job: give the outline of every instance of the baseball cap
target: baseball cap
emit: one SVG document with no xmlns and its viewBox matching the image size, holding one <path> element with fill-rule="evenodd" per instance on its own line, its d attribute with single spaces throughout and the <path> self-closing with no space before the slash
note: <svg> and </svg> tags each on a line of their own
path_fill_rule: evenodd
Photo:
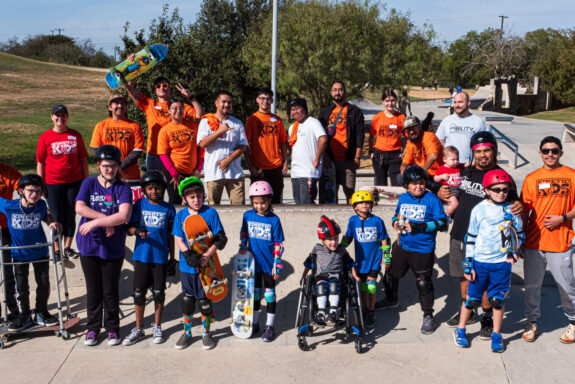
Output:
<svg viewBox="0 0 575 384">
<path fill-rule="evenodd" d="M 127 101 L 126 97 L 120 94 L 114 94 L 109 97 L 108 104 L 109 106 L 112 102 L 112 101 L 120 99 L 125 102 Z"/>
<path fill-rule="evenodd" d="M 60 112 L 62 112 L 68 115 L 68 111 L 66 107 L 66 106 L 59 104 L 60 105 L 55 105 L 52 109 L 52 115 L 54 115 Z"/>
<path fill-rule="evenodd" d="M 404 121 L 404 129 L 409 129 L 407 128 L 414 127 L 422 125 L 421 124 L 419 119 L 415 116 L 408 116 Z"/>
</svg>

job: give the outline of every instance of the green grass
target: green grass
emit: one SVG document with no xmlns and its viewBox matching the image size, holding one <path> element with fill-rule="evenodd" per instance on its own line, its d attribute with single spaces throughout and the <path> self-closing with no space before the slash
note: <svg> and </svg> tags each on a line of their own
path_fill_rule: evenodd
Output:
<svg viewBox="0 0 575 384">
<path fill-rule="evenodd" d="M 536 119 L 555 121 L 567 123 L 575 124 L 575 107 L 570 107 L 566 108 L 552 111 L 546 111 L 524 116 L 525 117 Z"/>
</svg>

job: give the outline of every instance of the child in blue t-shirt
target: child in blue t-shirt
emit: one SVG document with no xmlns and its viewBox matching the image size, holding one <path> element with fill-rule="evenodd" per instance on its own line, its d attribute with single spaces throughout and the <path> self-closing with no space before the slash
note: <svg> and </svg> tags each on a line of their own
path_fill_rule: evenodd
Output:
<svg viewBox="0 0 575 384">
<path fill-rule="evenodd" d="M 175 264 L 172 231 L 176 211 L 172 204 L 164 201 L 163 198 L 167 185 L 165 178 L 160 171 L 149 171 L 141 177 L 141 187 L 146 197 L 135 202 L 129 224 L 128 235 L 137 235 L 134 251 L 132 258 L 134 262 L 134 280 L 133 278 L 136 326 L 124 340 L 122 345 L 131 345 L 145 338 L 143 324 L 147 290 L 151 287 L 155 309 L 155 320 L 152 324 L 153 342 L 157 344 L 162 343 L 164 339 L 161 324 L 165 298 L 165 286 L 168 266 Z"/>
<path fill-rule="evenodd" d="M 400 196 L 395 213 L 392 219 L 394 229 L 400 233 L 397 241 L 393 243 L 391 264 L 386 273 L 384 281 L 386 286 L 387 299 L 384 307 L 397 307 L 397 293 L 398 281 L 411 269 L 416 278 L 416 284 L 419 295 L 419 300 L 424 317 L 421 329 L 422 334 L 432 334 L 436 327 L 433 315 L 434 297 L 434 289 L 432 281 L 432 276 L 435 259 L 435 251 L 437 230 L 447 230 L 447 218 L 441 201 L 433 194 L 426 190 L 427 171 L 418 166 L 413 166 L 406 169 L 403 174 L 403 185 L 409 191 Z"/>
<path fill-rule="evenodd" d="M 241 242 L 239 252 L 244 253 L 249 249 L 254 256 L 255 264 L 255 277 L 253 327 L 253 333 L 259 332 L 259 314 L 262 288 L 264 291 L 263 295 L 267 303 L 267 313 L 266 324 L 262 337 L 263 342 L 272 342 L 274 335 L 274 322 L 276 310 L 276 302 L 275 285 L 283 267 L 282 258 L 284 235 L 280 220 L 272 211 L 271 201 L 273 196 L 272 186 L 265 181 L 256 181 L 250 185 L 249 193 L 254 209 L 245 212 L 240 233 Z"/>
<path fill-rule="evenodd" d="M 11 250 L 12 262 L 23 264 L 15 264 L 13 268 L 16 285 L 17 302 L 19 310 L 18 316 L 8 323 L 8 330 L 13 331 L 21 331 L 36 324 L 49 326 L 58 324 L 58 319 L 49 313 L 47 305 L 50 292 L 48 247 L 21 249 Z M 13 246 L 18 247 L 47 242 L 41 222 L 47 223 L 50 229 L 61 231 L 61 225 L 53 220 L 48 211 L 46 202 L 41 200 L 43 188 L 43 179 L 37 174 L 26 174 L 19 180 L 18 191 L 20 198 L 11 200 L 0 198 L 0 211 L 6 215 Z M 29 264 L 33 265 L 34 273 L 37 286 L 36 291 L 35 318 L 33 322 L 30 307 L 28 278 L 29 272 Z"/>
<path fill-rule="evenodd" d="M 346 233 L 341 242 L 347 247 L 355 239 L 355 260 L 361 280 L 360 287 L 360 292 L 366 327 L 371 328 L 375 327 L 375 317 L 374 313 L 376 300 L 376 280 L 381 268 L 381 263 L 390 264 L 390 241 L 383 220 L 371 213 L 374 203 L 373 195 L 367 191 L 357 191 L 352 196 L 351 201 L 356 214 L 350 217 Z"/>
<path fill-rule="evenodd" d="M 172 234 L 174 235 L 176 244 L 180 251 L 180 258 L 179 262 L 181 283 L 183 292 L 182 305 L 184 332 L 177 341 L 176 348 L 181 349 L 187 347 L 191 340 L 192 317 L 195 310 L 195 304 L 197 300 L 201 315 L 203 328 L 202 335 L 203 349 L 208 350 L 216 347 L 210 332 L 210 324 L 214 321 L 213 316 L 212 302 L 206 296 L 199 275 L 198 267 L 207 265 L 210 258 L 216 251 L 224 248 L 228 240 L 218 214 L 214 208 L 204 205 L 205 195 L 203 183 L 198 177 L 190 176 L 179 183 L 179 193 L 188 207 L 177 212 L 174 222 Z M 199 215 L 206 221 L 208 228 L 213 234 L 213 244 L 204 254 L 200 254 L 189 248 L 186 234 L 184 230 L 184 222 L 190 215 Z"/>
</svg>

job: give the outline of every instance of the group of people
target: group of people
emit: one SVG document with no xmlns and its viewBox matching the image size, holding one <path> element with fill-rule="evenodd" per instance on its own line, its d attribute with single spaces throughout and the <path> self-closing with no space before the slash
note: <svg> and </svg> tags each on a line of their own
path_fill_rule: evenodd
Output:
<svg viewBox="0 0 575 384">
<path fill-rule="evenodd" d="M 225 188 L 232 204 L 245 204 L 244 175 L 240 159 L 244 155 L 252 180 L 248 194 L 253 208 L 243 215 L 240 252 L 251 250 L 256 260 L 254 331 L 259 332 L 260 299 L 266 298 L 267 312 L 261 339 L 273 341 L 276 306 L 275 283 L 282 270 L 284 233 L 271 205 L 282 202 L 283 180 L 291 153 L 291 174 L 294 199 L 298 204 L 314 203 L 322 170 L 332 168 L 349 204 L 356 210 L 340 243 L 340 225 L 324 216 L 318 226 L 319 242 L 305 262 L 304 276 L 312 268 L 320 271 L 315 277 L 318 310 L 313 322 L 318 326 L 335 325 L 341 274 L 349 268 L 360 286 L 366 326 L 374 327 L 376 308 L 391 309 L 398 306 L 398 282 L 410 268 L 415 275 L 423 317 L 421 332 L 428 335 L 435 330 L 433 276 L 436 234 L 453 222 L 449 254 L 451 275 L 460 279 L 461 309 L 447 324 L 455 328 L 455 343 L 461 347 L 469 346 L 464 327 L 477 321 L 476 308 L 483 307 L 480 338 L 491 339 L 491 350 L 502 353 L 504 346 L 500 331 L 513 263 L 520 255 L 525 257 L 526 342 L 536 340 L 543 276 L 547 262 L 558 284 L 563 308 L 570 324 L 561 337 L 562 343 L 575 343 L 575 282 L 572 259 L 575 170 L 561 164 L 562 144 L 557 137 L 545 137 L 539 146 L 543 167 L 526 177 L 520 195 L 511 177 L 496 164 L 497 143 L 481 119 L 469 112 L 469 96 L 463 91 L 454 95 L 454 114 L 443 120 L 436 134 L 423 130 L 417 116 L 406 117 L 396 110 L 397 95 L 389 89 L 382 94 L 383 111 L 372 119 L 369 144 L 377 185 L 402 185 L 408 191 L 401 196 L 391 223 L 398 236 L 393 242 L 381 218 L 373 214 L 374 197 L 368 191 L 355 191 L 355 173 L 359 165 L 365 129 L 362 111 L 346 100 L 344 82 L 334 81 L 331 88 L 332 104 L 321 110 L 318 119 L 309 116 L 306 99 L 296 97 L 288 104 L 293 123 L 286 132 L 280 117 L 271 113 L 274 92 L 264 88 L 257 93 L 258 110 L 244 124 L 232 116 L 233 96 L 228 92 L 219 92 L 215 101 L 216 113 L 206 114 L 191 92 L 178 84 L 177 89 L 190 103 L 171 100 L 169 80 L 160 76 L 154 83 L 157 101 L 146 96 L 129 83 L 127 93 L 145 113 L 148 125 L 146 172 L 141 178 L 137 162 L 144 150 L 144 136 L 139 125 L 126 117 L 127 98 L 113 94 L 108 101 L 109 118 L 96 125 L 90 143 L 99 173 L 89 177 L 86 151 L 81 134 L 67 127 L 68 111 L 62 104 L 52 108 L 54 127 L 40 135 L 37 152 L 37 174 L 22 175 L 9 165 L 0 164 L 0 206 L 3 241 L 18 247 L 46 241 L 41 222 L 63 233 L 63 249 L 56 248 L 56 259 L 80 259 L 86 282 L 87 318 L 85 345 L 95 345 L 103 324 L 111 346 L 122 343 L 119 332 L 119 283 L 127 234 L 137 236 L 134 252 L 134 298 L 137 325 L 122 341 L 127 346 L 144 338 L 144 312 L 147 290 L 151 289 L 155 310 L 152 339 L 158 344 L 165 340 L 161 327 L 166 277 L 180 269 L 184 331 L 175 346 L 184 349 L 191 341 L 191 321 L 197 303 L 202 319 L 202 343 L 205 350 L 215 347 L 209 328 L 214 319 L 212 303 L 206 296 L 197 273 L 215 252 L 226 247 L 227 237 L 216 210 Z M 48 263 L 33 262 L 37 289 L 34 320 L 28 300 L 28 262 L 49 260 L 45 248 L 4 251 L 4 263 L 16 262 L 13 268 L 4 268 L 10 330 L 20 331 L 35 323 L 50 325 L 57 321 L 47 310 L 49 288 Z M 189 215 L 201 215 L 214 235 L 213 246 L 201 255 L 189 247 L 182 224 Z M 376 278 L 384 265 L 385 298 L 376 301 Z M 344 250 L 355 239 L 355 260 Z M 82 217 L 76 233 L 75 213 Z M 78 252 L 71 247 L 75 233 Z M 186 205 L 176 213 L 174 203 Z M 179 251 L 179 263 L 175 260 L 176 246 Z M 16 189 L 20 198 L 11 199 Z"/>
</svg>

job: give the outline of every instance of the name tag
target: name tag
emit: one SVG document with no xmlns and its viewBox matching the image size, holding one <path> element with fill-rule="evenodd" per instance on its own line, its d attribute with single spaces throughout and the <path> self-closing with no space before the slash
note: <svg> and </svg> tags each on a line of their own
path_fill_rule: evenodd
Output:
<svg viewBox="0 0 575 384">
<path fill-rule="evenodd" d="M 155 109 L 161 110 L 163 108 L 160 106 L 154 106 L 154 110 Z"/>
<path fill-rule="evenodd" d="M 551 187 L 550 183 L 541 183 L 543 184 L 539 184 L 538 187 L 540 190 L 543 189 L 549 189 Z"/>
<path fill-rule="evenodd" d="M 78 139 L 74 136 L 68 136 L 68 139 L 71 140 L 76 140 Z"/>
<path fill-rule="evenodd" d="M 275 122 L 278 120 L 274 117 L 271 117 L 270 120 L 273 124 Z"/>
<path fill-rule="evenodd" d="M 399 127 L 397 125 L 393 124 L 391 125 L 389 125 L 389 129 L 396 129 Z"/>
</svg>

